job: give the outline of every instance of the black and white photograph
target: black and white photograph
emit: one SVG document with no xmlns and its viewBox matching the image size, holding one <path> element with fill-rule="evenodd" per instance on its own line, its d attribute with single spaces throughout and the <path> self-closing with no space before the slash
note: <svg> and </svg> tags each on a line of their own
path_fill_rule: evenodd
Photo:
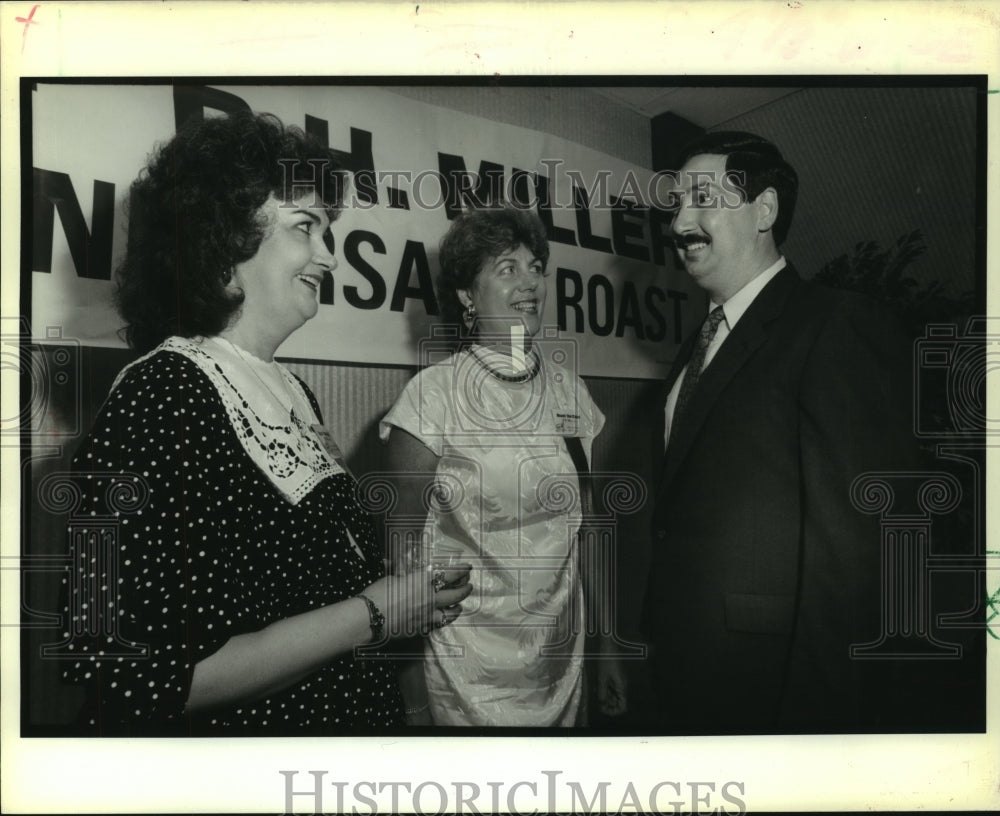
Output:
<svg viewBox="0 0 1000 816">
<path fill-rule="evenodd" d="M 480 70 L 414 72 L 397 53 L 391 70 L 305 59 L 302 70 L 215 65 L 213 70 L 65 70 L 48 55 L 5 78 L 4 183 L 4 474 L 3 741 L 20 769 L 74 757 L 88 796 L 3 784 L 10 812 L 247 810 L 258 812 L 694 812 L 983 807 L 996 802 L 995 700 L 990 697 L 1000 601 L 986 490 L 997 424 L 988 407 L 1000 320 L 990 315 L 989 220 L 996 105 L 996 56 L 954 55 L 915 62 L 919 70 L 778 71 L 636 59 L 636 68 Z M 67 7 L 3 3 L 4 41 L 29 50 L 38 28 L 62 24 Z M 776 50 L 802 57 L 786 23 L 775 23 Z M 414 27 L 440 13 L 447 5 L 411 9 Z M 965 762 L 967 793 L 948 788 Z M 156 19 L 150 4 L 121 4 Z"/>
</svg>

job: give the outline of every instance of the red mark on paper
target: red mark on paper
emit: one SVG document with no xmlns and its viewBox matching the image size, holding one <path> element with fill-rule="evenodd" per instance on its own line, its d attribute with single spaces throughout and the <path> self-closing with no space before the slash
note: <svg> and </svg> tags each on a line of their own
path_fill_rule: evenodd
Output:
<svg viewBox="0 0 1000 816">
<path fill-rule="evenodd" d="M 15 21 L 24 24 L 24 30 L 22 36 L 22 53 L 23 53 L 29 26 L 38 22 L 32 19 L 39 5 L 35 4 L 32 8 L 27 18 L 20 17 L 16 17 Z"/>
</svg>

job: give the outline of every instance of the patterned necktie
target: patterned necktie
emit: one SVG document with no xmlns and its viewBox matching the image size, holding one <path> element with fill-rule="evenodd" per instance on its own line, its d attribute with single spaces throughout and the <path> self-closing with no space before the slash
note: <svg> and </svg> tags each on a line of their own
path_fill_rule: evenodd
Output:
<svg viewBox="0 0 1000 816">
<path fill-rule="evenodd" d="M 710 313 L 703 324 L 694 349 L 686 370 L 674 411 L 672 425 L 676 425 L 695 389 L 700 377 L 708 348 L 717 333 L 719 325 L 725 317 L 723 306 L 717 306 Z"/>
</svg>

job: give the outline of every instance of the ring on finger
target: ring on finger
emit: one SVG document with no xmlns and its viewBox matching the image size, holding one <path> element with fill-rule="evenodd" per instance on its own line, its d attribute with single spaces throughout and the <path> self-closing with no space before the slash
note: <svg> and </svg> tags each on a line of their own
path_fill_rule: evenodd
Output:
<svg viewBox="0 0 1000 816">
<path fill-rule="evenodd" d="M 434 570 L 432 574 L 432 586 L 435 593 L 437 593 L 447 585 L 447 583 L 445 579 L 443 570 Z"/>
</svg>

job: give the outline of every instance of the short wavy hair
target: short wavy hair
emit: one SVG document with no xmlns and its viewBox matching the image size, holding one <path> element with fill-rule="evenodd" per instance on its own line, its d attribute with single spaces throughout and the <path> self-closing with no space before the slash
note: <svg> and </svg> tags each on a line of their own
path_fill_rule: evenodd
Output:
<svg viewBox="0 0 1000 816">
<path fill-rule="evenodd" d="M 798 188 L 798 177 L 796 171 L 783 157 L 776 145 L 757 135 L 740 131 L 719 131 L 705 134 L 684 146 L 677 163 L 679 168 L 695 155 L 713 154 L 726 156 L 726 171 L 735 173 L 733 179 L 748 201 L 752 201 L 768 187 L 774 187 L 778 197 L 778 213 L 772 231 L 776 246 L 782 244 L 787 236 L 796 204 Z"/>
<path fill-rule="evenodd" d="M 540 218 L 532 212 L 511 207 L 496 207 L 470 210 L 457 217 L 440 243 L 439 259 L 440 271 L 436 281 L 437 296 L 442 316 L 446 323 L 458 325 L 464 336 L 467 330 L 462 319 L 464 308 L 458 297 L 457 291 L 471 289 L 474 281 L 487 262 L 523 244 L 541 263 L 544 271 L 549 258 L 549 246 L 546 229 Z"/>
<path fill-rule="evenodd" d="M 243 295 L 225 290 L 235 266 L 254 257 L 270 227 L 259 211 L 271 194 L 285 202 L 307 190 L 320 196 L 332 223 L 343 206 L 346 175 L 332 151 L 316 138 L 295 127 L 287 127 L 275 116 L 244 111 L 192 122 L 156 150 L 131 187 L 127 200 L 128 234 L 125 256 L 117 270 L 116 306 L 125 321 L 124 336 L 131 347 L 144 353 L 170 336 L 216 335 L 225 328 L 243 303 Z"/>
</svg>

